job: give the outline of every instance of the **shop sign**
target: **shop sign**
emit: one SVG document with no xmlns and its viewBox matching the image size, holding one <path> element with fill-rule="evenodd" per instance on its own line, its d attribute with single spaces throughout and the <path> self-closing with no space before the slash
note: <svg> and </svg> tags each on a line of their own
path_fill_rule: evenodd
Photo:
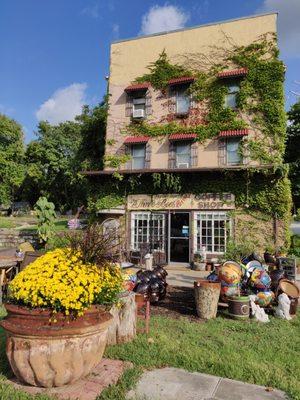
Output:
<svg viewBox="0 0 300 400">
<path fill-rule="evenodd" d="M 171 195 L 129 195 L 127 199 L 127 210 L 172 210 L 176 209 L 189 210 L 229 210 L 235 208 L 235 199 L 233 194 L 227 193 L 220 193 L 216 194 L 212 193 L 205 193 L 200 195 L 188 194 L 181 195 L 177 194 Z"/>
</svg>

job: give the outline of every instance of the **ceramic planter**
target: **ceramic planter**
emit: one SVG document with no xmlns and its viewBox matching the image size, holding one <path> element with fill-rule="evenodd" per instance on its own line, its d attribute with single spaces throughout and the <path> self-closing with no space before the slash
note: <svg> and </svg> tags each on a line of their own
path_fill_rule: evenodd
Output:
<svg viewBox="0 0 300 400">
<path fill-rule="evenodd" d="M 51 310 L 39 309 L 31 309 L 6 303 L 7 316 L 0 324 L 5 329 L 7 337 L 6 353 L 13 372 L 20 381 L 34 386 L 50 388 L 70 384 L 89 374 L 102 358 L 107 339 L 107 331 L 112 319 L 111 315 L 102 306 L 93 306 L 85 311 L 84 315 L 73 320 L 60 313 L 55 314 L 56 323 L 51 322 Z"/>
<path fill-rule="evenodd" d="M 206 263 L 204 262 L 195 262 L 194 260 L 192 268 L 194 269 L 192 270 L 201 271 L 205 271 L 206 269 Z"/>
</svg>

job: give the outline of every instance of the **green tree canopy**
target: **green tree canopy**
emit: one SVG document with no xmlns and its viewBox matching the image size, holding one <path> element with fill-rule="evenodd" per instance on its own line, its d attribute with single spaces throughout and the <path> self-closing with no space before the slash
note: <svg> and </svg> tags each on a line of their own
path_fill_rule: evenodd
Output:
<svg viewBox="0 0 300 400">
<path fill-rule="evenodd" d="M 82 114 L 76 117 L 75 122 L 67 121 L 54 126 L 45 121 L 40 122 L 36 133 L 37 139 L 29 143 L 26 152 L 26 162 L 27 174 L 23 192 L 23 197 L 28 199 L 33 205 L 40 196 L 44 196 L 56 205 L 57 209 L 64 211 L 69 208 L 75 208 L 85 203 L 87 190 L 87 181 L 79 172 L 85 169 L 92 168 L 101 169 L 103 162 L 104 142 L 106 122 L 106 104 L 103 103 L 93 108 L 84 105 Z"/>
<path fill-rule="evenodd" d="M 0 204 L 9 205 L 14 200 L 16 195 L 18 195 L 19 190 L 24 178 L 24 138 L 21 126 L 14 120 L 0 113 Z"/>
<path fill-rule="evenodd" d="M 292 192 L 295 206 L 298 208 L 300 207 L 300 100 L 295 104 L 293 105 L 288 113 L 289 125 L 287 129 L 287 135 L 286 150 L 285 161 L 290 164 L 290 177 L 292 184 Z"/>
</svg>

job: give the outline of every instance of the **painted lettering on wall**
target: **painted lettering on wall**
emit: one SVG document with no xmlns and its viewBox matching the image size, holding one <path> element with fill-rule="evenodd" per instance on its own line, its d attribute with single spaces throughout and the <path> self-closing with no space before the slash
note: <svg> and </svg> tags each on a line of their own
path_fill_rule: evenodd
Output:
<svg viewBox="0 0 300 400">
<path fill-rule="evenodd" d="M 172 209 L 199 210 L 229 210 L 235 208 L 235 199 L 233 194 L 227 193 L 221 193 L 217 194 L 213 193 L 203 193 L 205 194 L 197 195 L 192 194 L 174 195 L 129 195 L 127 199 L 127 206 L 128 210 L 168 210 Z"/>
</svg>

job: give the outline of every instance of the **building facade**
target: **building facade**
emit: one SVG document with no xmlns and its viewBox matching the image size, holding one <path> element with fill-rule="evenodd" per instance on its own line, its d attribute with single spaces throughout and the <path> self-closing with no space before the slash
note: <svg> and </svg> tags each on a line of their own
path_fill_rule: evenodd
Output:
<svg viewBox="0 0 300 400">
<path fill-rule="evenodd" d="M 282 164 L 285 126 L 283 93 L 284 67 L 278 58 L 276 40 L 276 26 L 277 14 L 268 14 L 115 42 L 111 45 L 109 87 L 109 107 L 107 124 L 104 171 L 86 171 L 94 183 L 95 191 L 90 200 L 98 214 L 121 227 L 124 248 L 130 251 L 146 250 L 157 254 L 167 263 L 189 263 L 204 246 L 209 257 L 219 256 L 228 251 L 228 245 L 270 250 L 288 245 L 287 222 L 290 204 L 289 183 Z"/>
</svg>

